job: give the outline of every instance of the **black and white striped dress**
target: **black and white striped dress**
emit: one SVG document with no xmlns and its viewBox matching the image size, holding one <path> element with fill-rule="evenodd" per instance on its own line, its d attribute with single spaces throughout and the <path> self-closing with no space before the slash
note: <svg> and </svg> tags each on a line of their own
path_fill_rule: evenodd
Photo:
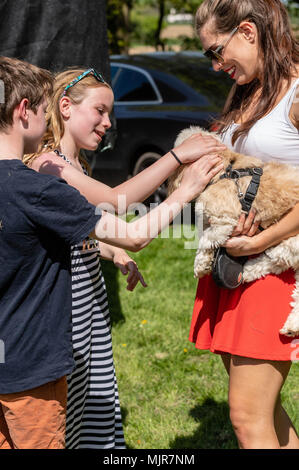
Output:
<svg viewBox="0 0 299 470">
<path fill-rule="evenodd" d="M 68 378 L 68 394 L 66 432 L 66 447 L 71 449 L 90 448 L 100 449 L 119 448 L 125 448 L 117 384 L 113 359 L 110 319 L 105 283 L 101 269 L 99 248 L 96 241 L 88 239 L 71 248 L 72 274 L 72 315 L 73 337 L 73 350 L 76 367 L 73 372 Z M 71 163 L 64 155 L 57 151 L 55 153 Z"/>
</svg>

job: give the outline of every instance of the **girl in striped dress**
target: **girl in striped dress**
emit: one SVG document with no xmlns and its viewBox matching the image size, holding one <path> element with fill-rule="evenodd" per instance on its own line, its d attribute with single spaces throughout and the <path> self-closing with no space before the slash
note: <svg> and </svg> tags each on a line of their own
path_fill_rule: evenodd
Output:
<svg viewBox="0 0 299 470">
<path fill-rule="evenodd" d="M 76 368 L 68 379 L 68 398 L 66 444 L 68 448 L 89 448 L 104 449 L 125 447 L 112 351 L 109 312 L 105 285 L 101 270 L 99 255 L 114 262 L 124 274 L 129 273 L 127 288 L 132 291 L 139 281 L 145 286 L 143 279 L 134 262 L 123 250 L 89 239 L 72 248 L 72 311 L 74 356 Z M 118 196 L 123 194 L 126 198 L 124 210 L 132 203 L 144 200 L 179 166 L 178 160 L 169 153 L 138 175 L 116 188 L 111 188 L 89 177 L 88 166 L 80 153 L 80 149 L 95 150 L 101 141 L 104 134 L 111 125 L 109 118 L 113 105 L 113 93 L 110 87 L 94 69 L 82 70 L 76 69 L 63 72 L 56 76 L 53 98 L 48 107 L 48 127 L 38 154 L 26 157 L 25 162 L 39 172 L 52 174 L 61 177 L 81 192 L 91 204 L 108 203 L 119 213 Z M 197 135 L 180 147 L 179 157 L 183 163 L 192 162 L 205 154 L 218 152 L 224 147 L 212 137 Z"/>
</svg>

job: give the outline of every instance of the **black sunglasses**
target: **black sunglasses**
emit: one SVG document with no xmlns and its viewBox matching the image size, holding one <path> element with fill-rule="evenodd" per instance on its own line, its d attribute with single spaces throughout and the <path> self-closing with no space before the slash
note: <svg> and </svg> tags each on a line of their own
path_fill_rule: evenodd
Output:
<svg viewBox="0 0 299 470">
<path fill-rule="evenodd" d="M 222 63 L 224 62 L 224 59 L 222 55 L 221 54 L 225 46 L 227 46 L 228 43 L 236 32 L 238 30 L 239 26 L 237 26 L 237 27 L 233 29 L 228 38 L 223 45 L 220 45 L 215 49 L 210 48 L 208 49 L 204 52 L 204 56 L 212 60 Z"/>
</svg>

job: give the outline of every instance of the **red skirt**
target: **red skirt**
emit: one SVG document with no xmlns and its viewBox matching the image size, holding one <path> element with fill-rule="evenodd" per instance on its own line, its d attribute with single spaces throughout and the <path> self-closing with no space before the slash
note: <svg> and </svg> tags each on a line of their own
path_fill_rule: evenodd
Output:
<svg viewBox="0 0 299 470">
<path fill-rule="evenodd" d="M 199 349 L 206 349 L 219 354 L 226 352 L 235 355 L 259 359 L 288 361 L 293 359 L 296 338 L 287 337 L 279 333 L 287 318 L 292 308 L 290 304 L 295 286 L 294 270 L 290 269 L 279 275 L 270 275 L 252 282 L 243 284 L 234 290 L 219 288 L 215 283 L 210 274 L 199 280 L 193 312 L 189 339 Z"/>
</svg>

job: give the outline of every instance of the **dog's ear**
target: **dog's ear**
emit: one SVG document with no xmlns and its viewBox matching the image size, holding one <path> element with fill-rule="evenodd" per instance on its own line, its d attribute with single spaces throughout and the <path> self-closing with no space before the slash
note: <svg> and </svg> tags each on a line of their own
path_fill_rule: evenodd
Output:
<svg viewBox="0 0 299 470">
<path fill-rule="evenodd" d="M 207 133 L 201 127 L 197 126 L 191 126 L 188 128 L 186 128 L 181 131 L 180 132 L 177 137 L 174 144 L 174 147 L 176 147 L 183 143 L 184 139 L 185 140 L 192 135 L 198 133 Z"/>
<path fill-rule="evenodd" d="M 229 149 L 226 149 L 225 151 L 221 153 L 223 160 L 224 169 L 226 169 L 229 164 L 235 165 L 234 164 L 238 161 L 238 157 L 240 155 L 236 153 Z"/>
<path fill-rule="evenodd" d="M 256 167 L 263 166 L 263 164 L 261 160 L 255 157 L 250 156 L 246 156 L 246 155 L 234 152 L 231 152 L 230 162 L 231 162 L 234 168 L 245 168 L 249 167 L 250 168 Z"/>
</svg>

